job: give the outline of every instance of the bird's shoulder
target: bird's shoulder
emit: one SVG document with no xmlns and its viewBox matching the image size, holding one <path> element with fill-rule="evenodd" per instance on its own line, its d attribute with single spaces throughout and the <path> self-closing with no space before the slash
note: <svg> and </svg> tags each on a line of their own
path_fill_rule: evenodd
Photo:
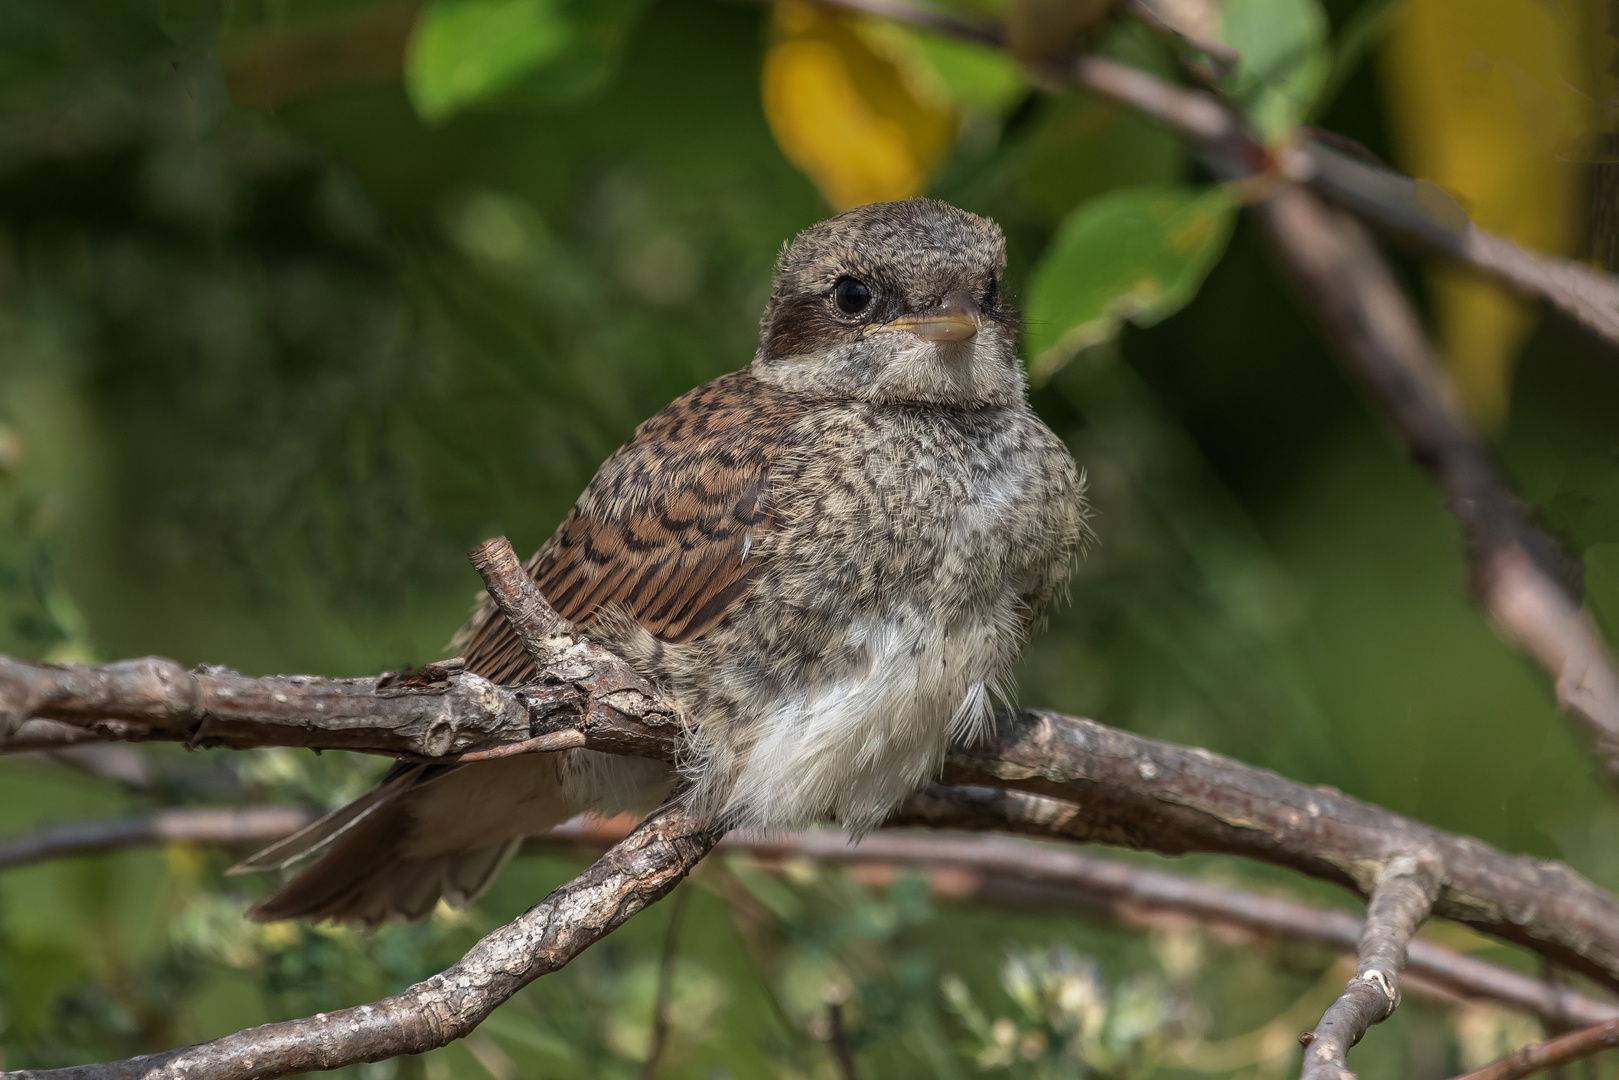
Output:
<svg viewBox="0 0 1619 1080">
<path fill-rule="evenodd" d="M 768 559 L 768 535 L 776 526 L 776 508 L 771 497 L 771 470 L 801 442 L 799 422 L 811 405 L 804 398 L 763 382 L 747 370 L 726 374 L 678 398 L 638 427 L 633 437 L 603 464 L 564 521 L 527 566 L 544 596 L 564 616 L 587 627 L 603 612 L 623 612 L 657 638 L 671 642 L 691 641 L 714 627 L 747 593 Z M 462 637 L 469 669 L 502 683 L 520 682 L 532 675 L 532 667 L 505 621 L 483 604 Z"/>
</svg>

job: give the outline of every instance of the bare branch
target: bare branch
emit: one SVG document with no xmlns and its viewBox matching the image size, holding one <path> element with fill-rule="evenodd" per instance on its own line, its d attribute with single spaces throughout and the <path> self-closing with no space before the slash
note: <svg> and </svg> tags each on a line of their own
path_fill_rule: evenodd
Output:
<svg viewBox="0 0 1619 1080">
<path fill-rule="evenodd" d="M 950 36 L 998 48 L 1004 44 L 1004 32 L 998 22 L 965 19 L 953 13 L 934 7 L 901 0 L 817 0 L 822 6 L 854 13 L 887 18 Z"/>
<path fill-rule="evenodd" d="M 1619 748 L 1619 678 L 1602 637 L 1560 585 L 1552 567 L 1556 545 L 1529 526 L 1519 506 L 1496 476 L 1489 456 L 1455 401 L 1453 391 L 1432 354 L 1417 317 L 1361 225 L 1343 213 L 1329 209 L 1307 190 L 1292 188 L 1254 208 L 1304 305 L 1316 315 L 1349 367 L 1382 406 L 1418 462 L 1438 483 L 1452 512 L 1465 528 L 1474 595 L 1504 635 L 1553 674 L 1559 703 L 1594 736 L 1612 771 Z"/>
<path fill-rule="evenodd" d="M 1138 69 L 1099 56 L 1085 55 L 1057 62 L 1046 74 L 1078 83 L 1162 121 L 1197 142 L 1220 142 L 1242 134 L 1228 110 L 1210 94 L 1178 88 Z M 899 0 L 818 0 L 824 7 L 885 18 L 989 46 L 1001 46 L 1005 39 L 1000 24 L 965 20 L 931 7 Z M 1216 43 L 1186 42 L 1196 48 L 1213 48 L 1222 61 L 1235 58 L 1229 49 Z M 1153 28 L 1165 27 L 1161 19 L 1153 17 Z"/>
<path fill-rule="evenodd" d="M 1223 42 L 1199 38 L 1172 24 L 1151 0 L 1124 0 L 1123 7 L 1133 16 L 1156 34 L 1193 51 L 1204 54 L 1211 63 L 1206 74 L 1219 79 L 1236 69 L 1240 61 L 1240 55 L 1236 49 Z"/>
<path fill-rule="evenodd" d="M 518 752 L 554 750 L 577 746 L 607 751 L 622 743 L 629 753 L 646 756 L 646 735 L 660 741 L 666 761 L 674 758 L 684 733 L 676 707 L 648 680 L 617 655 L 590 642 L 550 606 L 516 556 L 507 538 L 501 537 L 482 542 L 468 554 L 490 594 L 535 662 L 539 677 L 516 693 L 522 698 L 550 702 L 563 687 L 588 704 L 591 717 L 584 724 L 570 724 L 585 735 L 584 741 L 562 745 L 568 729 L 554 721 L 562 712 L 547 703 L 549 715 L 535 726 L 541 733 L 526 747 L 490 748 L 458 759 L 473 760 Z"/>
<path fill-rule="evenodd" d="M 1391 1016 L 1400 999 L 1400 977 L 1407 963 L 1407 951 L 1417 929 L 1432 910 L 1440 884 L 1432 868 L 1413 856 L 1400 856 L 1386 863 L 1369 902 L 1367 917 L 1357 950 L 1358 969 L 1341 996 L 1328 1009 L 1312 1033 L 1302 1040 L 1306 1045 L 1301 1080 L 1355 1080 L 1345 1065 L 1346 1052 L 1359 1042 L 1369 1028 Z"/>
<path fill-rule="evenodd" d="M 48 1070 L 25 1070 L 5 1075 L 23 1080 L 261 1080 L 428 1051 L 465 1036 L 502 1003 L 535 978 L 561 968 L 591 944 L 670 891 L 713 846 L 719 836 L 676 805 L 662 808 L 579 876 L 509 924 L 485 936 L 457 964 L 395 996 L 370 1004 L 245 1030 L 205 1044 L 116 1062 Z"/>
<path fill-rule="evenodd" d="M 188 671 L 172 660 L 150 657 L 102 666 L 32 664 L 0 656 L 0 722 L 43 717 L 80 725 L 101 739 L 182 741 L 193 747 L 227 746 L 235 749 L 276 745 L 307 745 L 315 748 L 435 756 L 531 737 L 530 703 L 464 670 L 458 660 L 429 665 L 416 672 L 361 679 L 331 679 L 290 676 L 251 678 L 218 666 Z M 551 706 L 571 710 L 579 706 L 575 695 L 558 693 Z"/>
<path fill-rule="evenodd" d="M 518 559 L 509 541 L 501 537 L 482 542 L 469 552 L 469 560 L 484 582 L 488 594 L 505 617 L 538 669 L 544 669 L 561 653 L 577 643 L 577 632 L 571 623 L 552 608 Z"/>
<path fill-rule="evenodd" d="M 1619 1019 L 1606 1022 L 1523 1048 L 1482 1068 L 1458 1077 L 1453 1080 L 1518 1080 L 1593 1056 L 1605 1050 L 1619 1047 Z"/>
<path fill-rule="evenodd" d="M 81 726 L 99 739 L 184 741 L 191 748 L 286 746 L 351 750 L 433 761 L 467 760 L 578 747 L 674 759 L 683 731 L 678 713 L 649 682 L 618 657 L 572 633 L 531 587 L 531 597 L 509 582 L 508 601 L 522 606 L 519 616 L 546 651 L 546 662 L 533 683 L 515 689 L 498 686 L 466 670 L 459 659 L 430 664 L 417 670 L 361 679 L 330 679 L 302 676 L 246 677 L 222 667 L 187 671 L 172 660 L 151 657 L 103 666 L 32 664 L 0 656 L 0 720 L 14 726 L 40 717 Z M 517 564 L 508 542 L 501 538 L 478 549 L 498 577 Z"/>
<path fill-rule="evenodd" d="M 91 730 L 66 723 L 45 719 L 25 720 L 8 735 L 4 729 L 3 714 L 0 714 L 0 754 L 20 754 L 47 753 L 87 744 L 104 744 L 118 736 L 104 737 Z M 139 741 L 139 737 L 125 726 L 126 734 L 122 737 L 128 741 Z"/>
<path fill-rule="evenodd" d="M 1429 856 L 1445 881 L 1435 912 L 1531 949 L 1619 989 L 1619 902 L 1560 863 L 1516 857 L 1343 796 L 1208 753 L 1112 730 L 1092 721 L 1027 710 L 1003 714 L 993 739 L 951 753 L 944 778 L 952 784 L 987 785 L 968 801 L 912 799 L 903 820 L 937 827 L 1010 830 L 1177 854 L 1195 851 L 1221 852 L 1267 861 L 1371 895 L 1377 868 L 1399 854 Z M 423 727 L 445 751 L 491 749 L 534 739 L 529 723 L 492 724 L 488 718 L 517 712 L 521 700 L 553 732 L 578 731 L 592 749 L 672 759 L 678 751 L 679 717 L 635 690 L 594 693 L 588 675 L 577 682 L 531 685 L 512 692 L 459 671 L 417 690 L 398 682 L 186 673 L 170 661 L 151 659 L 97 668 L 30 665 L 0 657 L 0 707 L 15 717 L 37 707 L 60 717 L 130 717 L 139 737 L 188 735 L 205 744 L 424 748 Z M 997 788 L 1016 788 L 1069 801 L 1078 807 L 1037 820 Z"/>
<path fill-rule="evenodd" d="M 1142 924 L 1168 914 L 1262 935 L 1308 939 L 1354 950 L 1365 921 L 1347 911 L 1320 908 L 1054 846 L 994 835 L 933 835 L 892 831 L 877 833 L 852 846 L 841 832 L 812 831 L 761 836 L 735 832 L 720 842 L 720 850 L 743 851 L 766 862 L 791 857 L 869 866 L 949 871 L 941 880 L 950 896 L 1096 910 L 1127 923 Z M 210 844 L 276 839 L 306 825 L 313 815 L 291 807 L 180 808 L 145 816 L 53 826 L 0 841 L 0 870 L 45 860 L 180 840 Z M 1411 943 L 1407 971 L 1447 999 L 1488 999 L 1538 1016 L 1553 1027 L 1583 1027 L 1619 1017 L 1619 1006 L 1419 939 Z M 599 852 L 626 837 L 633 828 L 628 818 L 578 819 L 530 841 L 538 849 L 575 846 Z M 1074 807 L 1039 795 L 1002 793 L 1033 808 L 1024 818 L 1042 820 L 1074 812 Z M 957 792 L 935 787 L 924 799 L 950 800 Z"/>
<path fill-rule="evenodd" d="M 264 806 L 240 808 L 176 808 L 145 815 L 48 826 L 20 836 L 0 840 L 0 870 L 51 859 L 175 841 L 227 843 L 273 839 L 290 834 L 313 820 L 312 813 L 297 807 Z"/>
<path fill-rule="evenodd" d="M 1442 884 L 1434 913 L 1521 945 L 1619 990 L 1619 900 L 1558 862 L 1504 854 L 1483 844 L 1371 806 L 1328 788 L 1307 786 L 1218 755 L 1118 731 L 1087 720 L 1025 709 L 1004 717 L 993 740 L 950 753 L 943 779 L 957 785 L 995 785 L 934 789 L 910 799 L 897 823 L 975 831 L 1001 830 L 1174 854 L 1210 852 L 1238 855 L 1282 866 L 1371 895 L 1381 866 L 1399 855 L 1412 855 L 1435 867 Z M 1005 787 L 1052 797 L 1033 803 Z"/>
<path fill-rule="evenodd" d="M 1479 228 L 1453 199 L 1435 185 L 1358 160 L 1315 141 L 1305 144 L 1313 169 L 1311 185 L 1320 194 L 1378 226 L 1394 232 L 1526 294 L 1541 296 L 1609 341 L 1619 345 L 1619 280 L 1579 263 L 1530 252 L 1503 238 Z"/>
<path fill-rule="evenodd" d="M 112 780 L 131 789 L 145 789 L 151 787 L 152 777 L 149 762 L 139 747 L 107 741 L 84 729 L 48 720 L 26 721 L 10 738 L 0 736 L 0 755 L 25 756 L 47 761 L 84 773 Z"/>
<path fill-rule="evenodd" d="M 1229 927 L 1251 934 L 1312 940 L 1355 951 L 1366 921 L 1347 911 L 1321 908 L 1048 844 L 995 835 L 943 835 L 893 831 L 875 832 L 853 845 L 837 831 L 812 831 L 765 836 L 736 831 L 721 841 L 718 851 L 743 852 L 765 862 L 794 858 L 894 869 L 905 867 L 932 871 L 936 887 L 952 896 L 1045 905 L 1072 912 L 1076 907 L 1102 912 L 1129 924 L 1150 924 L 1168 915 Z M 1432 991 L 1450 1002 L 1458 998 L 1490 1000 L 1538 1016 L 1551 1026 L 1580 1027 L 1619 1018 L 1619 1006 L 1458 952 L 1426 940 L 1412 940 L 1407 965 L 1414 992 Z M 578 819 L 530 842 L 540 849 L 572 844 L 599 851 L 628 832 L 626 820 Z M 1030 811 L 1022 818 L 1047 821 L 1078 811 L 1073 805 L 1021 792 L 1002 792 L 1005 803 L 1020 802 Z M 972 802 L 981 794 L 936 786 L 919 798 L 933 802 L 962 798 Z"/>
</svg>

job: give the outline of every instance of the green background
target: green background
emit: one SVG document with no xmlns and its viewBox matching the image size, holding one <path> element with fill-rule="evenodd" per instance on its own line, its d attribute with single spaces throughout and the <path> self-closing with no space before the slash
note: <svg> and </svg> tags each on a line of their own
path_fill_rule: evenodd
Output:
<svg viewBox="0 0 1619 1080">
<path fill-rule="evenodd" d="M 437 658 L 477 593 L 466 548 L 502 533 L 524 554 L 541 544 L 600 461 L 644 418 L 689 387 L 747 363 L 780 244 L 829 211 L 776 148 L 758 102 L 769 12 L 759 5 L 681 0 L 614 7 L 623 51 L 573 56 L 564 89 L 538 77 L 427 124 L 398 77 L 329 84 L 266 109 L 233 105 L 224 75 L 274 30 L 313 33 L 377 8 L 296 2 L 225 5 L 9 0 L 0 14 L 0 652 L 91 661 L 154 654 L 260 672 L 360 675 Z M 1185 309 L 1080 354 L 1032 395 L 1089 474 L 1099 540 L 1018 676 L 1020 700 L 1240 757 L 1516 851 L 1563 859 L 1607 887 L 1619 885 L 1619 815 L 1535 668 L 1502 644 L 1465 600 L 1459 529 L 1298 312 L 1249 221 L 1239 218 L 1227 249 Z M 1307 993 L 1331 999 L 1330 953 L 1299 946 L 1229 941 L 1190 929 L 1130 931 L 1071 912 L 951 901 L 916 878 L 865 886 L 834 869 L 767 872 L 735 858 L 697 875 L 680 949 L 667 1077 L 835 1076 L 822 1015 L 827 994 L 843 992 L 862 1076 L 1192 1076 L 1158 1054 L 1179 1033 L 1226 1039 L 1267 1023 Z M 144 1052 L 387 994 L 437 969 L 579 869 L 576 854 L 525 855 L 471 913 L 368 936 L 297 927 L 247 928 L 239 913 L 270 882 L 220 876 L 239 853 L 172 846 L 0 872 L 0 1065 L 57 1065 Z M 1023 292 L 1066 214 L 1118 187 L 1208 183 L 1168 132 L 1085 94 L 1027 92 L 939 169 L 930 192 L 1000 220 L 1009 238 L 1012 292 Z M 1587 603 L 1610 631 L 1619 615 L 1619 365 L 1583 332 L 1549 313 L 1521 356 L 1500 459 L 1584 566 Z M 667 902 L 498 1011 L 470 1047 L 352 1070 L 365 1077 L 637 1076 Z M 334 755 L 198 753 L 143 749 L 149 783 L 126 786 L 42 759 L 0 760 L 0 831 L 183 804 L 268 800 L 331 804 L 360 791 L 381 764 Z M 1070 1031 L 1062 1010 L 1019 991 L 1045 965 L 1105 1003 L 1105 1024 L 1083 1067 L 1036 1049 L 1003 1068 L 943 988 L 958 974 L 979 1008 L 1055 1045 Z M 1457 1014 L 1414 998 L 1350 1058 L 1367 1077 L 1444 1077 L 1461 1066 Z M 1320 119 L 1387 158 L 1386 100 L 1362 63 Z M 1259 866 L 1187 858 L 1178 868 L 1345 904 L 1350 898 Z M 1124 26 L 1106 47 L 1168 72 L 1165 47 Z M 1440 927 L 1441 938 L 1531 971 L 1534 960 Z M 1335 0 L 1324 14 L 1340 30 L 1359 5 Z M 1420 302 L 1416 263 L 1394 256 Z"/>
</svg>

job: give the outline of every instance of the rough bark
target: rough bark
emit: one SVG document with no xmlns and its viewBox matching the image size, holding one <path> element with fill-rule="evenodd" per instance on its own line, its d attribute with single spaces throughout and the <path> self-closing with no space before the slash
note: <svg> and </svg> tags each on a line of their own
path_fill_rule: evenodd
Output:
<svg viewBox="0 0 1619 1080">
<path fill-rule="evenodd" d="M 1515 942 L 1619 989 L 1619 901 L 1560 863 L 1514 856 L 1330 791 L 1210 753 L 1110 729 L 1096 722 L 1033 710 L 1003 712 L 990 740 L 951 752 L 944 777 L 948 784 L 982 785 L 976 803 L 913 798 L 903 820 L 941 828 L 993 828 L 1170 853 L 1220 852 L 1273 863 L 1371 895 L 1381 869 L 1391 859 L 1406 854 L 1437 866 L 1442 884 L 1434 912 Z M 106 714 L 138 721 L 140 736 L 155 730 L 203 744 L 426 749 L 485 751 L 528 741 L 534 735 L 531 723 L 490 724 L 488 717 L 511 715 L 525 702 L 568 695 L 578 707 L 542 713 L 550 733 L 574 730 L 594 749 L 672 759 L 678 754 L 679 718 L 639 690 L 592 692 L 597 672 L 587 665 L 510 692 L 461 671 L 415 686 L 405 679 L 341 680 L 186 673 L 170 661 L 150 660 L 92 669 L 0 661 L 0 709 L 17 716 L 35 707 L 91 727 Z M 1044 819 L 1016 806 L 1011 788 L 1061 799 Z M 450 734 L 421 739 L 431 729 Z"/>
<path fill-rule="evenodd" d="M 1358 965 L 1343 994 L 1328 1008 L 1314 1030 L 1301 1040 L 1306 1043 L 1301 1080 L 1355 1080 L 1346 1066 L 1346 1054 L 1372 1026 L 1391 1016 L 1401 999 L 1400 981 L 1407 962 L 1407 951 L 1418 927 L 1431 913 L 1439 884 L 1433 868 L 1410 856 L 1402 856 L 1385 864 L 1372 894 L 1357 951 Z"/>
</svg>

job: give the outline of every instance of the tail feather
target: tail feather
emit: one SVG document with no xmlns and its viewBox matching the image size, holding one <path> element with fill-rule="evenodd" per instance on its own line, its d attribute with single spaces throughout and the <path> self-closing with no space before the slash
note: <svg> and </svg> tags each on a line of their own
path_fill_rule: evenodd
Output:
<svg viewBox="0 0 1619 1080">
<path fill-rule="evenodd" d="M 473 902 L 485 892 L 522 843 L 520 838 L 502 841 L 475 850 L 419 859 L 399 859 L 397 824 L 379 819 L 376 824 L 352 834 L 277 892 L 249 910 L 248 917 L 260 923 L 295 918 L 313 921 L 330 920 L 373 927 L 389 919 L 416 921 L 430 915 L 441 897 L 458 906 Z"/>
<path fill-rule="evenodd" d="M 405 770 L 397 770 L 370 792 L 234 865 L 225 872 L 230 875 L 281 869 L 318 852 L 364 821 L 372 814 L 416 785 L 427 765 L 418 765 Z"/>
<path fill-rule="evenodd" d="M 389 918 L 419 919 L 429 915 L 441 896 L 453 904 L 467 904 L 483 894 L 526 836 L 542 833 L 573 814 L 561 788 L 553 755 L 528 755 L 464 766 L 413 766 L 398 771 L 371 793 L 238 865 L 238 872 L 281 867 L 312 854 L 318 858 L 247 913 L 254 920 L 325 919 L 374 926 Z"/>
<path fill-rule="evenodd" d="M 403 869 L 396 854 L 411 825 L 398 798 L 383 800 L 328 841 L 322 855 L 273 894 L 248 910 L 248 918 L 262 922 L 293 918 L 367 922 L 366 914 L 373 905 L 370 894 L 392 891 L 395 868 Z"/>
</svg>

